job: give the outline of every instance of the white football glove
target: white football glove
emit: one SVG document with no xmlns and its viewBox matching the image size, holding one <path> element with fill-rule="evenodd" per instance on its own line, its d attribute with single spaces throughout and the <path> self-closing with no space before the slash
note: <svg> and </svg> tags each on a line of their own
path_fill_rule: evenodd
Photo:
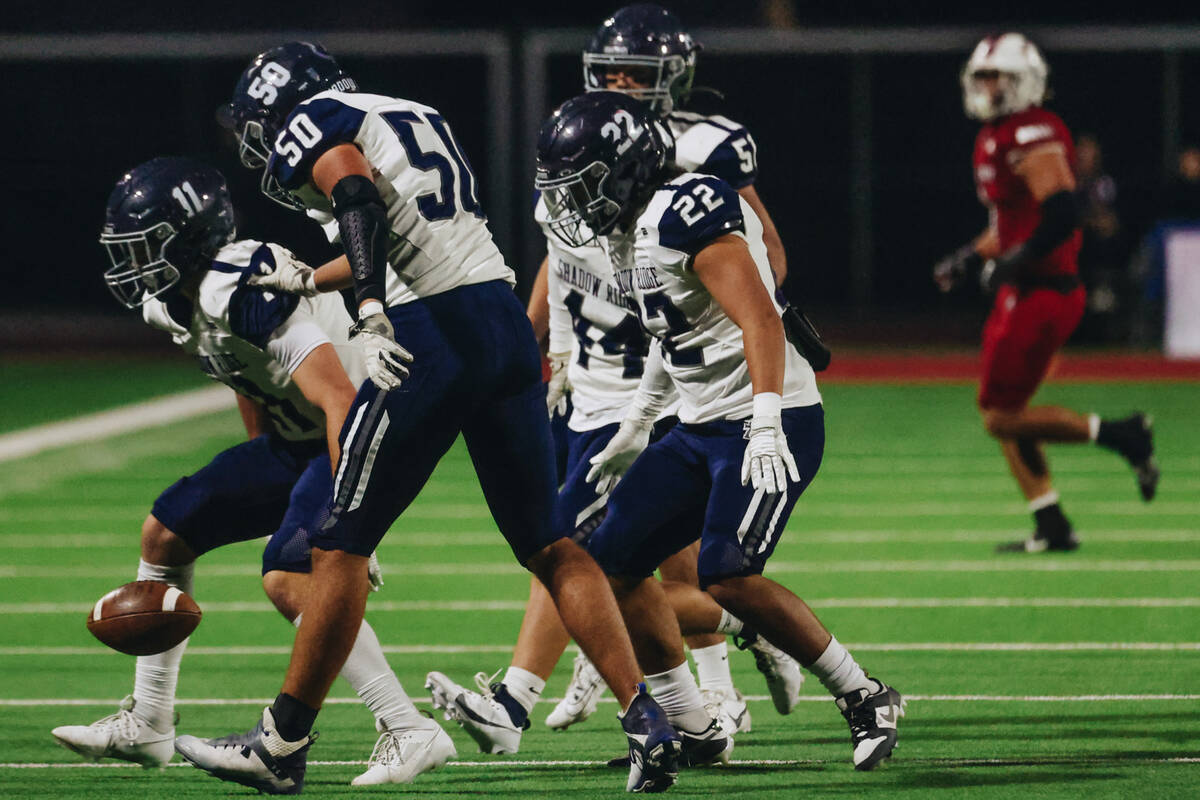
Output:
<svg viewBox="0 0 1200 800">
<path fill-rule="evenodd" d="M 788 479 L 798 482 L 800 478 L 797 466 L 789 448 L 781 426 L 780 395 L 771 393 L 761 393 L 754 396 L 755 413 L 752 417 L 749 438 L 745 451 L 741 474 L 742 486 L 751 483 L 756 491 L 760 490 L 768 494 L 775 494 L 786 490 Z"/>
<path fill-rule="evenodd" d="M 651 428 L 630 420 L 625 420 L 620 423 L 618 430 L 604 449 L 588 461 L 592 466 L 586 477 L 586 482 L 596 482 L 596 492 L 600 495 L 608 494 L 649 443 Z"/>
<path fill-rule="evenodd" d="M 567 408 L 567 396 L 572 388 L 568 379 L 568 367 L 570 359 L 570 352 L 564 353 L 549 353 L 548 358 L 550 365 L 550 376 L 547 386 L 547 410 L 552 417 L 556 410 L 559 415 L 565 415 Z"/>
<path fill-rule="evenodd" d="M 260 273 L 249 277 L 248 283 L 255 286 L 288 294 L 311 297 L 320 293 L 315 285 L 314 270 L 285 248 L 268 244 L 275 256 L 275 266 L 273 270 L 266 264 L 260 264 Z"/>
<path fill-rule="evenodd" d="M 385 391 L 399 388 L 402 382 L 410 373 L 406 365 L 413 362 L 413 356 L 395 341 L 393 327 L 386 315 L 381 312 L 372 314 L 359 320 L 351 329 L 350 338 L 358 340 L 364 347 L 366 368 L 370 380 L 379 388 Z"/>
<path fill-rule="evenodd" d="M 369 558 L 368 563 L 368 579 L 371 592 L 376 592 L 380 590 L 384 584 L 381 566 L 376 553 L 373 552 Z"/>
</svg>

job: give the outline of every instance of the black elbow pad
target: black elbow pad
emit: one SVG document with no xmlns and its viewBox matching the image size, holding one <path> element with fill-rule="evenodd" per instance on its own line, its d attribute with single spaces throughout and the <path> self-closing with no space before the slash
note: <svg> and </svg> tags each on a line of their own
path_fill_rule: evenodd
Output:
<svg viewBox="0 0 1200 800">
<path fill-rule="evenodd" d="M 383 302 L 385 297 L 384 274 L 387 263 L 388 241 L 388 222 L 386 208 L 376 186 L 370 179 L 360 175 L 350 175 L 341 179 L 333 188 L 331 196 L 344 250 L 351 267 L 355 283 L 355 294 L 359 303 L 371 299 Z"/>
</svg>

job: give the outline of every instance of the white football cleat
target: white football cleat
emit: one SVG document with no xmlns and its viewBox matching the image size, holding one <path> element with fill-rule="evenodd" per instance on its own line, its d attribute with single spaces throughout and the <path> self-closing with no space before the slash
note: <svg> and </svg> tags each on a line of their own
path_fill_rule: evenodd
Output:
<svg viewBox="0 0 1200 800">
<path fill-rule="evenodd" d="M 717 688 L 701 689 L 701 695 L 706 712 L 721 723 L 721 727 L 731 736 L 737 733 L 751 731 L 751 718 L 747 704 L 742 695 L 737 689 Z"/>
<path fill-rule="evenodd" d="M 597 710 L 598 701 L 606 687 L 603 680 L 588 658 L 581 652 L 575 658 L 572 678 L 562 701 L 558 703 L 545 720 L 546 725 L 555 730 L 564 730 L 571 725 L 585 720 Z"/>
<path fill-rule="evenodd" d="M 450 737 L 435 723 L 430 723 L 428 727 L 393 730 L 383 730 L 368 761 L 366 771 L 352 780 L 352 786 L 411 783 L 419 775 L 442 766 L 451 758 L 457 755 L 456 749 Z"/>
<path fill-rule="evenodd" d="M 174 754 L 175 728 L 171 727 L 165 731 L 159 731 L 133 712 L 135 702 L 131 695 L 120 702 L 120 710 L 89 725 L 56 726 L 51 732 L 60 745 L 90 760 L 112 758 L 140 764 L 146 769 L 162 767 L 169 762 Z"/>
<path fill-rule="evenodd" d="M 790 714 L 799 701 L 799 694 L 805 678 L 797 661 L 768 642 L 760 635 L 751 643 L 738 645 L 739 649 L 749 649 L 753 654 L 758 671 L 763 675 L 776 710 L 783 715 Z"/>
<path fill-rule="evenodd" d="M 430 691 L 433 707 L 444 712 L 445 719 L 456 721 L 478 743 L 481 753 L 518 753 L 522 731 L 528 727 L 528 719 L 524 727 L 518 727 L 513 721 L 507 709 L 494 698 L 494 693 L 503 684 L 488 684 L 488 676 L 482 672 L 476 674 L 475 681 L 479 688 L 478 692 L 465 689 L 442 673 L 434 671 L 427 674 L 425 686 Z"/>
<path fill-rule="evenodd" d="M 879 688 L 873 692 L 868 688 L 856 690 L 835 699 L 836 704 L 849 725 L 852 739 L 854 769 L 861 771 L 871 770 L 885 759 L 890 758 L 897 745 L 897 728 L 899 719 L 905 715 L 907 700 L 893 688 L 877 680 L 871 679 Z"/>
</svg>

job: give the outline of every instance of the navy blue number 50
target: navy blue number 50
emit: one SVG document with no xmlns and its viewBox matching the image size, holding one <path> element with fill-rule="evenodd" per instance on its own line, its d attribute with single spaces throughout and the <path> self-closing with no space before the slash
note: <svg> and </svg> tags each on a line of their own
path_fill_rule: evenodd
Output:
<svg viewBox="0 0 1200 800">
<path fill-rule="evenodd" d="M 417 196 L 417 207 L 422 216 L 429 221 L 448 219 L 456 214 L 455 196 L 463 210 L 480 218 L 485 218 L 479 202 L 476 181 L 466 157 L 441 116 L 437 114 L 422 115 L 414 111 L 394 111 L 381 114 L 382 118 L 393 128 L 406 152 L 409 162 L 416 168 L 423 171 L 437 170 L 441 183 L 439 192 Z M 417 141 L 414 129 L 414 125 L 426 125 L 434 131 L 444 146 L 446 153 L 435 151 L 423 151 Z M 451 162 L 457 166 L 457 174 Z"/>
</svg>

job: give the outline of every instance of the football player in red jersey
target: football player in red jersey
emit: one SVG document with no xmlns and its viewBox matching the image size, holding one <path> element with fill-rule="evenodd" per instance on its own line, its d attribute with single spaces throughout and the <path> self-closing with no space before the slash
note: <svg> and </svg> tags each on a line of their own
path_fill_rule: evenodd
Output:
<svg viewBox="0 0 1200 800">
<path fill-rule="evenodd" d="M 990 224 L 984 233 L 935 265 L 933 278 L 943 292 L 976 275 L 985 291 L 995 291 L 995 302 L 983 332 L 983 370 L 978 399 L 986 431 L 1000 442 L 1005 458 L 1035 517 L 1036 528 L 1031 538 L 1000 546 L 1001 550 L 1028 552 L 1075 549 L 1079 543 L 1054 491 L 1042 444 L 1095 442 L 1122 455 L 1133 467 L 1143 500 L 1152 500 L 1160 474 L 1153 457 L 1151 418 L 1140 412 L 1116 421 L 1055 406 L 1029 406 L 1029 402 L 1050 367 L 1053 358 L 1077 326 L 1084 309 L 1085 292 L 1078 278 L 1079 224 L 1075 198 L 1074 145 L 1069 130 L 1057 115 L 1041 107 L 1046 88 L 1047 67 L 1038 49 L 1018 32 L 983 39 L 976 47 L 961 75 L 965 113 L 983 123 L 974 147 L 973 164 L 979 198 L 989 210 Z"/>
</svg>

